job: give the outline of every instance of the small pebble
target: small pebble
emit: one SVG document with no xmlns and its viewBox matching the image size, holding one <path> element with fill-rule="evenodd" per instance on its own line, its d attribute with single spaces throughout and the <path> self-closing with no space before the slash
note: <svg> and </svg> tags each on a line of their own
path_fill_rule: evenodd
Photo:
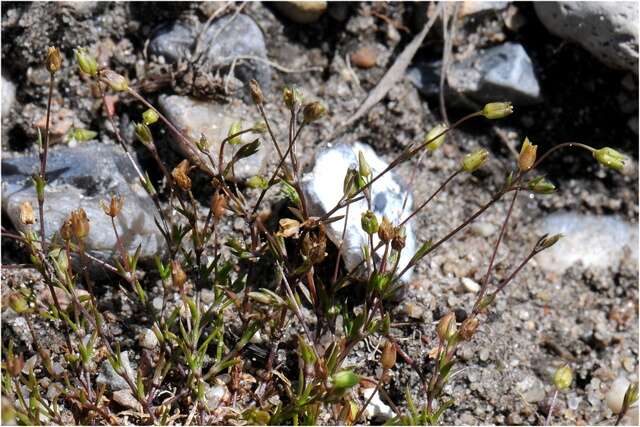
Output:
<svg viewBox="0 0 640 427">
<path fill-rule="evenodd" d="M 409 318 L 416 319 L 422 319 L 424 314 L 424 308 L 421 306 L 415 303 L 410 302 L 406 302 L 405 305 L 405 312 Z"/>
<path fill-rule="evenodd" d="M 115 391 L 112 396 L 113 401 L 114 401 L 126 408 L 132 409 L 138 411 L 142 411 L 142 407 L 140 403 L 135 399 L 129 390 L 123 390 Z"/>
<path fill-rule="evenodd" d="M 138 340 L 141 347 L 152 350 L 156 348 L 159 343 L 157 338 L 154 332 L 150 328 L 145 328 L 139 335 Z"/>
<path fill-rule="evenodd" d="M 626 378 L 622 377 L 618 377 L 611 385 L 611 386 L 605 397 L 606 403 L 609 408 L 612 412 L 616 414 L 621 411 L 623 402 L 624 396 L 630 383 Z"/>
<path fill-rule="evenodd" d="M 376 66 L 377 52 L 373 47 L 365 46 L 360 48 L 356 51 L 352 53 L 351 58 L 351 62 L 358 67 L 364 69 L 368 69 Z"/>
<path fill-rule="evenodd" d="M 217 408 L 223 400 L 228 393 L 226 385 L 215 385 L 217 386 L 209 387 L 205 392 L 205 397 L 209 410 Z"/>
<path fill-rule="evenodd" d="M 479 284 L 472 279 L 467 277 L 462 277 L 461 280 L 462 284 L 467 292 L 476 293 L 480 291 L 481 287 Z"/>
<path fill-rule="evenodd" d="M 481 361 L 486 361 L 489 359 L 490 353 L 488 349 L 484 348 L 482 349 L 481 349 L 479 353 L 479 357 Z"/>
<path fill-rule="evenodd" d="M 479 222 L 471 224 L 470 228 L 472 233 L 480 237 L 488 237 L 494 234 L 496 229 L 494 225 L 490 223 L 486 222 Z"/>
</svg>

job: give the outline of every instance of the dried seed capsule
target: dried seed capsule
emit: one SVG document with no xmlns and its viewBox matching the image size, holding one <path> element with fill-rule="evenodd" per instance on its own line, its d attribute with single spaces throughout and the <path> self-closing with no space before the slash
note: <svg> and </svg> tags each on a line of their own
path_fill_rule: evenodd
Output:
<svg viewBox="0 0 640 427">
<path fill-rule="evenodd" d="M 180 188 L 186 191 L 191 190 L 191 181 L 188 175 L 189 169 L 189 162 L 185 158 L 179 165 L 175 167 L 171 173 L 173 178 Z"/>
<path fill-rule="evenodd" d="M 525 172 L 531 169 L 535 163 L 537 154 L 537 145 L 533 145 L 528 138 L 525 138 L 521 150 L 518 161 L 518 165 L 521 172 Z"/>
<path fill-rule="evenodd" d="M 48 47 L 48 51 L 46 60 L 45 65 L 47 70 L 52 74 L 56 73 L 61 67 L 62 62 L 62 58 L 59 49 L 55 47 L 51 46 L 52 47 Z"/>
<path fill-rule="evenodd" d="M 124 200 L 122 196 L 112 196 L 109 203 L 102 201 L 100 203 L 103 210 L 107 216 L 114 218 L 118 216 L 123 206 Z"/>
<path fill-rule="evenodd" d="M 227 204 L 227 200 L 225 195 L 220 193 L 216 193 L 212 198 L 211 203 L 211 210 L 214 218 L 217 223 L 220 220 L 224 214 Z"/>
<path fill-rule="evenodd" d="M 406 242 L 406 232 L 405 227 L 398 227 L 394 229 L 394 236 L 391 243 L 392 248 L 398 251 L 402 250 L 405 246 Z"/>
<path fill-rule="evenodd" d="M 187 276 L 183 269 L 182 270 L 181 264 L 177 261 L 173 260 L 171 263 L 171 274 L 173 286 L 178 289 L 182 289 L 184 284 L 187 280 Z"/>
<path fill-rule="evenodd" d="M 71 223 L 72 233 L 74 237 L 78 240 L 84 240 L 88 236 L 90 227 L 88 219 L 85 210 L 81 208 L 77 210 L 72 212 L 70 217 Z"/>
<path fill-rule="evenodd" d="M 387 370 L 392 368 L 396 362 L 396 347 L 394 343 L 387 340 L 383 349 L 381 359 L 382 366 L 383 370 Z"/>
<path fill-rule="evenodd" d="M 513 107 L 511 102 L 493 102 L 485 105 L 481 113 L 488 119 L 498 119 L 506 117 L 513 113 Z"/>
<path fill-rule="evenodd" d="M 326 113 L 326 109 L 321 103 L 317 102 L 312 102 L 305 105 L 303 109 L 303 123 L 307 124 L 317 120 L 321 117 Z"/>
<path fill-rule="evenodd" d="M 383 216 L 382 221 L 378 229 L 378 236 L 382 242 L 387 243 L 391 241 L 395 235 L 395 231 L 393 226 L 386 216 Z"/>
<path fill-rule="evenodd" d="M 264 97 L 259 84 L 255 79 L 252 79 L 249 83 L 249 87 L 252 99 L 256 105 L 262 105 L 264 102 Z"/>
<path fill-rule="evenodd" d="M 479 325 L 479 320 L 475 317 L 470 317 L 465 319 L 461 325 L 459 334 L 462 339 L 466 341 L 471 339 L 475 333 Z"/>
<path fill-rule="evenodd" d="M 20 215 L 19 213 L 20 222 L 25 225 L 30 225 L 35 223 L 35 216 L 33 208 L 29 201 L 25 201 L 20 204 Z"/>
<path fill-rule="evenodd" d="M 455 313 L 451 312 L 442 317 L 438 323 L 436 331 L 439 339 L 443 342 L 445 342 L 455 335 L 457 329 L 455 317 Z"/>
</svg>

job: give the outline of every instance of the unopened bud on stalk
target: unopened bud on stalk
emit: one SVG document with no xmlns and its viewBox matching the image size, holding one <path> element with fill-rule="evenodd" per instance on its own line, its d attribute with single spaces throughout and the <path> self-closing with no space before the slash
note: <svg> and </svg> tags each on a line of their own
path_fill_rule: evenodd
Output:
<svg viewBox="0 0 640 427">
<path fill-rule="evenodd" d="M 355 168 L 350 167 L 347 171 L 343 183 L 343 194 L 347 199 L 353 196 L 357 190 L 357 180 L 356 180 L 358 173 Z"/>
<path fill-rule="evenodd" d="M 553 377 L 553 382 L 556 388 L 560 391 L 565 390 L 569 388 L 573 380 L 573 371 L 569 366 L 565 365 L 557 369 Z"/>
<path fill-rule="evenodd" d="M 117 91 L 115 92 L 127 91 L 129 87 L 127 79 L 122 75 L 117 73 L 112 70 L 107 69 L 100 72 L 102 80 L 110 86 L 112 90 Z"/>
<path fill-rule="evenodd" d="M 237 121 L 238 122 L 233 122 L 230 126 L 227 137 L 230 138 L 228 142 L 233 145 L 238 145 L 242 143 L 242 140 L 241 135 L 237 135 L 233 137 L 232 136 L 238 133 L 242 130 L 241 122 Z"/>
<path fill-rule="evenodd" d="M 382 353 L 381 360 L 383 370 L 387 370 L 393 368 L 396 362 L 396 348 L 394 343 L 388 340 L 385 343 Z"/>
<path fill-rule="evenodd" d="M 62 62 L 62 58 L 59 49 L 55 47 L 51 46 L 52 47 L 48 47 L 48 51 L 45 65 L 47 70 L 52 74 L 56 73 L 61 67 Z"/>
<path fill-rule="evenodd" d="M 428 150 L 433 151 L 437 150 L 445 141 L 446 134 L 444 133 L 448 128 L 445 123 L 438 124 L 429 131 L 425 137 L 424 141 Z"/>
<path fill-rule="evenodd" d="M 346 370 L 334 374 L 331 378 L 333 386 L 340 389 L 351 388 L 359 382 L 359 376 L 351 371 L 350 370 Z"/>
<path fill-rule="evenodd" d="M 556 192 L 556 186 L 542 177 L 537 177 L 528 183 L 528 188 L 532 191 L 538 194 L 550 194 Z"/>
<path fill-rule="evenodd" d="M 359 175 L 362 177 L 367 177 L 371 176 L 372 173 L 369 165 L 364 156 L 364 153 L 361 151 L 359 151 L 358 155 Z"/>
<path fill-rule="evenodd" d="M 489 154 L 486 149 L 480 149 L 476 151 L 469 154 L 465 155 L 462 161 L 462 167 L 465 171 L 470 173 L 475 171 L 484 165 L 487 159 Z"/>
<path fill-rule="evenodd" d="M 204 152 L 208 151 L 210 147 L 209 142 L 204 133 L 201 133 L 200 139 L 196 142 L 198 149 Z"/>
<path fill-rule="evenodd" d="M 513 107 L 511 102 L 493 102 L 485 105 L 481 113 L 488 119 L 500 119 L 508 116 L 513 113 Z"/>
<path fill-rule="evenodd" d="M 395 233 L 394 232 L 394 228 L 390 221 L 388 220 L 386 216 L 383 216 L 382 221 L 378 229 L 378 236 L 382 242 L 386 243 L 390 242 L 393 238 Z"/>
<path fill-rule="evenodd" d="M 262 105 L 264 101 L 264 97 L 259 84 L 255 79 L 252 79 L 249 83 L 249 87 L 251 95 L 253 102 L 257 105 Z"/>
<path fill-rule="evenodd" d="M 186 273 L 183 270 L 180 263 L 178 261 L 172 260 L 171 263 L 171 274 L 173 286 L 178 289 L 182 289 L 187 279 Z"/>
<path fill-rule="evenodd" d="M 362 228 L 366 233 L 371 235 L 377 233 L 379 228 L 378 222 L 376 216 L 372 211 L 368 210 L 362 214 L 361 219 L 361 224 Z"/>
<path fill-rule="evenodd" d="M 97 63 L 95 59 L 87 52 L 86 48 L 76 48 L 75 51 L 75 57 L 79 67 L 82 72 L 91 76 L 94 77 L 97 75 L 98 71 Z"/>
<path fill-rule="evenodd" d="M 541 251 L 548 248 L 552 246 L 560 240 L 563 236 L 562 234 L 558 234 L 550 236 L 548 235 L 543 236 L 539 241 L 535 248 L 537 252 Z"/>
<path fill-rule="evenodd" d="M 471 339 L 475 333 L 479 325 L 479 320 L 475 317 L 470 317 L 465 319 L 461 325 L 459 333 L 460 337 L 464 340 L 467 341 Z"/>
<path fill-rule="evenodd" d="M 191 190 L 191 181 L 188 175 L 189 169 L 189 163 L 187 159 L 185 159 L 175 167 L 171 173 L 173 178 L 180 188 L 186 191 Z"/>
<path fill-rule="evenodd" d="M 10 295 L 8 299 L 9 301 L 9 305 L 17 314 L 21 314 L 29 310 L 28 304 L 23 295 L 19 292 L 15 292 Z"/>
<path fill-rule="evenodd" d="M 150 108 L 145 111 L 144 111 L 142 115 L 144 125 L 149 125 L 153 124 L 157 122 L 159 118 L 159 114 L 153 109 Z"/>
<path fill-rule="evenodd" d="M 153 146 L 153 137 L 150 129 L 147 124 L 143 123 L 138 124 L 134 123 L 135 130 L 135 134 L 137 138 L 140 142 L 146 146 Z"/>
<path fill-rule="evenodd" d="M 267 133 L 268 129 L 266 125 L 263 121 L 256 121 L 252 127 L 252 132 L 258 134 L 262 134 Z"/>
<path fill-rule="evenodd" d="M 455 335 L 457 331 L 456 321 L 455 317 L 455 313 L 450 312 L 441 318 L 437 325 L 437 334 L 440 341 L 445 342 Z"/>
<path fill-rule="evenodd" d="M 324 106 L 320 102 L 313 102 L 306 104 L 303 108 L 303 123 L 307 124 L 317 120 L 325 114 L 326 110 Z"/>
<path fill-rule="evenodd" d="M 609 147 L 604 147 L 593 152 L 594 158 L 602 165 L 606 167 L 617 171 L 622 172 L 624 168 L 626 159 L 624 155 L 617 151 Z"/>
<path fill-rule="evenodd" d="M 25 201 L 20 204 L 20 212 L 19 214 L 20 222 L 25 225 L 30 225 L 35 223 L 35 216 L 33 208 L 29 201 Z"/>
<path fill-rule="evenodd" d="M 535 163 L 537 154 L 537 145 L 533 145 L 528 138 L 525 138 L 521 150 L 518 161 L 518 165 L 521 172 L 527 172 L 532 168 Z"/>
</svg>

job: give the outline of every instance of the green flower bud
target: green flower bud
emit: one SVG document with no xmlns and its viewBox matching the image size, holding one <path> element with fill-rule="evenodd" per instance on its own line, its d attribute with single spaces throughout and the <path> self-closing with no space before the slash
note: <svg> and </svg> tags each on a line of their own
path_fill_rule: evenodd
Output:
<svg viewBox="0 0 640 427">
<path fill-rule="evenodd" d="M 354 195 L 358 188 L 356 179 L 358 176 L 358 172 L 353 168 L 349 168 L 346 173 L 343 183 L 343 192 L 344 196 L 348 199 Z"/>
<path fill-rule="evenodd" d="M 556 186 L 542 177 L 538 177 L 528 182 L 528 188 L 535 193 L 540 194 L 550 194 L 556 192 Z"/>
<path fill-rule="evenodd" d="M 28 304 L 23 295 L 19 292 L 15 292 L 9 296 L 9 305 L 16 313 L 20 314 L 25 312 L 29 310 Z"/>
<path fill-rule="evenodd" d="M 126 91 L 128 90 L 128 83 L 127 79 L 123 76 L 111 70 L 106 69 L 101 72 L 102 81 L 106 82 L 111 88 L 113 90 L 117 92 Z"/>
<path fill-rule="evenodd" d="M 345 370 L 335 374 L 331 377 L 331 381 L 334 387 L 337 388 L 343 389 L 352 387 L 358 383 L 360 379 L 358 375 L 354 373 L 350 370 Z"/>
<path fill-rule="evenodd" d="M 370 168 L 366 160 L 362 151 L 359 151 L 358 156 L 359 171 L 359 175 L 362 177 L 367 177 L 371 176 L 372 173 Z"/>
<path fill-rule="evenodd" d="M 238 133 L 242 130 L 241 124 L 242 123 L 238 121 L 233 123 L 232 123 L 229 129 L 228 133 L 228 137 L 232 137 L 228 141 L 230 144 L 234 145 L 238 145 L 242 143 L 242 140 L 241 135 L 234 136 L 233 138 L 232 136 Z"/>
<path fill-rule="evenodd" d="M 85 129 L 73 128 L 69 133 L 67 139 L 82 142 L 88 141 L 93 139 L 97 136 L 97 132 L 91 130 Z"/>
<path fill-rule="evenodd" d="M 248 187 L 258 189 L 266 189 L 268 186 L 268 182 L 269 182 L 265 177 L 256 175 L 248 179 L 246 183 Z"/>
<path fill-rule="evenodd" d="M 553 382 L 556 388 L 561 391 L 565 390 L 569 388 L 573 380 L 573 372 L 569 366 L 565 365 L 557 369 L 553 377 Z"/>
<path fill-rule="evenodd" d="M 623 171 L 625 165 L 626 157 L 619 152 L 609 147 L 604 147 L 593 152 L 593 155 L 600 164 L 608 168 L 613 169 L 619 172 Z"/>
<path fill-rule="evenodd" d="M 552 246 L 560 240 L 563 236 L 563 234 L 558 234 L 550 236 L 547 234 L 542 237 L 538 242 L 535 249 L 537 253 L 538 252 L 544 250 Z"/>
<path fill-rule="evenodd" d="M 136 136 L 140 142 L 147 146 L 153 144 L 153 139 L 152 134 L 149 127 L 144 123 L 138 123 L 134 124 L 135 128 L 135 132 Z"/>
<path fill-rule="evenodd" d="M 513 113 L 513 107 L 511 102 L 493 102 L 485 105 L 481 113 L 488 119 L 498 119 L 506 117 Z"/>
<path fill-rule="evenodd" d="M 466 155 L 462 161 L 462 167 L 465 171 L 470 173 L 475 171 L 484 165 L 487 159 L 489 154 L 486 149 L 480 149 L 476 151 Z"/>
<path fill-rule="evenodd" d="M 448 128 L 446 124 L 442 123 L 438 124 L 429 131 L 425 137 L 424 141 L 428 150 L 433 151 L 437 150 L 445 141 L 446 134 L 444 133 Z"/>
<path fill-rule="evenodd" d="M 142 115 L 144 125 L 150 125 L 155 123 L 158 121 L 159 117 L 158 113 L 153 109 L 150 108 L 145 111 L 144 111 Z"/>
<path fill-rule="evenodd" d="M 95 59 L 88 53 L 86 48 L 76 48 L 75 51 L 75 57 L 79 67 L 82 72 L 91 76 L 94 77 L 97 75 L 98 71 L 97 63 Z"/>
<path fill-rule="evenodd" d="M 361 222 L 362 228 L 365 232 L 371 235 L 377 232 L 379 227 L 377 219 L 374 213 L 368 210 L 362 214 L 361 218 Z"/>
</svg>

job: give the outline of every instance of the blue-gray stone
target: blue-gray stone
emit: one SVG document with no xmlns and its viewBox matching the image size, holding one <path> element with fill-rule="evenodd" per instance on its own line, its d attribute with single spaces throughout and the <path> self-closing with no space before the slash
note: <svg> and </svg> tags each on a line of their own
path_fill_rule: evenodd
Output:
<svg viewBox="0 0 640 427">
<path fill-rule="evenodd" d="M 116 254 L 116 238 L 109 218 L 101 208 L 100 201 L 109 201 L 112 194 L 124 197 L 123 209 L 116 219 L 116 226 L 126 249 L 132 253 L 141 245 L 141 259 L 150 258 L 159 253 L 163 247 L 162 237 L 154 222 L 155 206 L 138 182 L 137 175 L 129 160 L 119 147 L 94 142 L 72 147 L 60 147 L 49 151 L 47 166 L 44 212 L 46 240 L 59 239 L 57 235 L 61 226 L 73 210 L 84 208 L 90 222 L 90 231 L 85 243 L 90 254 L 106 261 Z M 25 232 L 31 227 L 39 231 L 39 224 L 25 225 L 20 222 L 20 205 L 28 200 L 36 212 L 38 204 L 31 176 L 39 171 L 39 159 L 36 155 L 2 159 L 2 208 L 17 229 Z"/>
<path fill-rule="evenodd" d="M 267 59 L 267 50 L 265 40 L 261 30 L 257 24 L 247 15 L 240 14 L 235 17 L 228 16 L 217 19 L 207 29 L 199 25 L 195 28 L 184 23 L 176 22 L 158 27 L 149 44 L 148 50 L 151 55 L 163 56 L 165 60 L 172 63 L 182 59 L 191 60 L 198 60 L 198 64 L 203 64 L 203 70 L 213 71 L 222 66 L 230 66 L 235 58 L 250 56 Z M 268 87 L 271 77 L 271 67 L 262 61 L 238 58 L 234 73 L 241 81 L 246 82 L 254 78 L 259 81 L 261 85 Z M 203 29 L 205 33 L 200 36 L 201 52 L 194 52 L 198 36 Z"/>
</svg>

